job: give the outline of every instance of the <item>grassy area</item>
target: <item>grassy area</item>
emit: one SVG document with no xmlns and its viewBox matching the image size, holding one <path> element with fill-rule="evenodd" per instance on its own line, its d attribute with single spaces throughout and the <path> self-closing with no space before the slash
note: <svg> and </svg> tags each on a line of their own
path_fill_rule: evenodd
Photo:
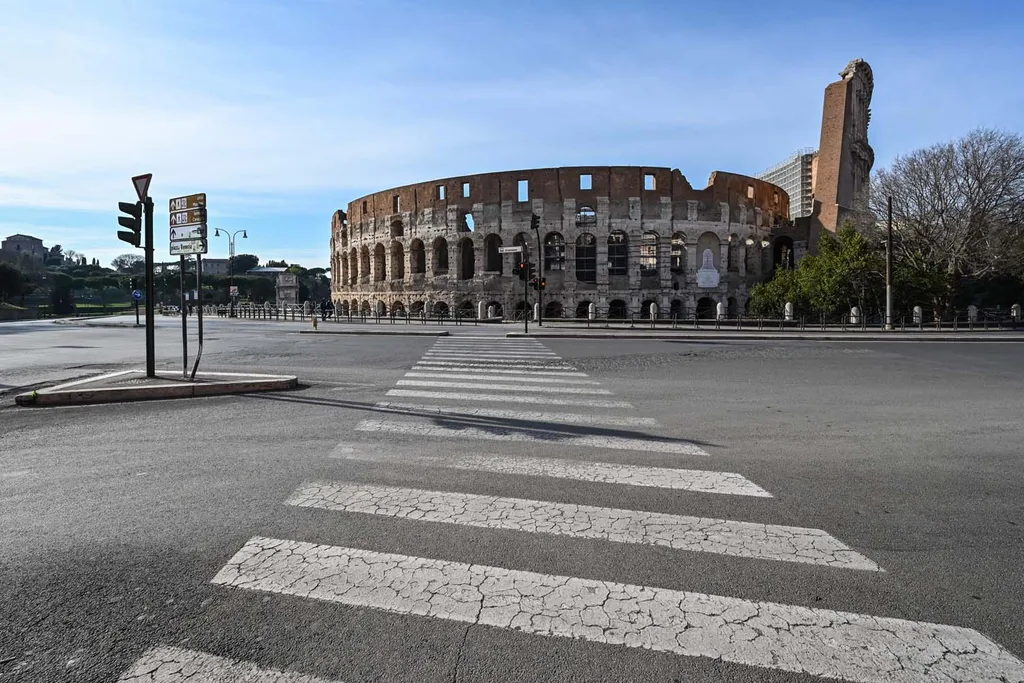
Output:
<svg viewBox="0 0 1024 683">
<path fill-rule="evenodd" d="M 129 309 L 134 307 L 133 303 L 127 302 L 122 303 L 109 303 L 105 305 L 101 304 L 83 303 L 78 303 L 75 305 L 77 312 L 87 312 L 120 311 Z"/>
</svg>

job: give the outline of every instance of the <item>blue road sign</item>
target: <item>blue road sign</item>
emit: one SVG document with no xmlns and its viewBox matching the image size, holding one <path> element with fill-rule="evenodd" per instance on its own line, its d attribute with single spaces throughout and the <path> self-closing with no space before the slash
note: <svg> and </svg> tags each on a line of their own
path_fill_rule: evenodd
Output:
<svg viewBox="0 0 1024 683">
<path fill-rule="evenodd" d="M 137 290 L 133 290 L 132 295 L 133 299 L 137 301 L 141 299 L 143 295 L 141 291 L 136 289 Z"/>
</svg>

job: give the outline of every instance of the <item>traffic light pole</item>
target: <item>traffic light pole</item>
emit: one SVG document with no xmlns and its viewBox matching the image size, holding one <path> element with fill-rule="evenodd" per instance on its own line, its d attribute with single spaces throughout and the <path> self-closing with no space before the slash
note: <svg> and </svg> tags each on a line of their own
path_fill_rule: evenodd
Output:
<svg viewBox="0 0 1024 683">
<path fill-rule="evenodd" d="M 146 376 L 150 378 L 155 377 L 155 318 L 154 247 L 154 205 L 152 199 L 147 196 L 144 205 L 145 255 L 146 280 L 145 293 L 147 303 L 146 314 Z"/>
<path fill-rule="evenodd" d="M 528 334 L 529 302 L 528 298 L 529 278 L 529 266 L 530 262 L 529 258 L 528 247 L 524 239 L 523 246 L 523 252 L 525 257 L 523 263 L 525 264 L 526 270 L 522 277 L 524 284 L 524 333 Z"/>
</svg>

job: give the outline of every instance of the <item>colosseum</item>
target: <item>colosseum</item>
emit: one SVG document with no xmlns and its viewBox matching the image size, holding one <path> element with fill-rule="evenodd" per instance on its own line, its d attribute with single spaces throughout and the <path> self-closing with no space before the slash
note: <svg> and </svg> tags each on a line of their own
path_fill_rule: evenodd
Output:
<svg viewBox="0 0 1024 683">
<path fill-rule="evenodd" d="M 629 316 L 734 317 L 747 306 L 749 289 L 780 263 L 792 264 L 798 247 L 788 232 L 789 198 L 779 187 L 745 176 L 715 171 L 706 188 L 696 191 L 677 169 L 641 167 L 570 167 L 483 174 L 439 180 L 386 190 L 356 200 L 334 215 L 332 229 L 332 272 L 336 274 L 333 297 L 341 312 L 451 314 L 520 317 L 524 308 L 522 280 L 512 272 L 519 254 L 500 252 L 501 246 L 522 246 L 547 283 L 542 293 L 544 318 L 587 317 L 593 303 L 597 317 L 624 318 Z M 539 218 L 538 230 L 531 230 L 534 214 Z M 530 289 L 530 307 L 539 297 Z"/>
<path fill-rule="evenodd" d="M 814 253 L 822 230 L 835 231 L 841 221 L 854 214 L 855 195 L 868 182 L 873 156 L 867 137 L 873 76 L 868 63 L 855 58 L 825 90 L 820 143 L 812 167 L 813 212 L 789 221 L 789 196 L 780 187 L 749 176 L 715 171 L 704 189 L 694 189 L 680 171 L 662 167 L 618 166 L 565 167 L 490 173 L 443 179 L 385 190 L 355 200 L 332 217 L 332 299 L 342 313 L 453 315 L 514 319 L 528 313 L 549 318 L 735 318 L 748 309 L 752 285 L 770 278 L 776 268 L 792 268 L 804 253 Z M 501 248 L 519 246 L 547 285 L 541 292 L 528 291 L 530 306 L 524 303 L 524 281 L 512 272 L 520 257 Z"/>
</svg>

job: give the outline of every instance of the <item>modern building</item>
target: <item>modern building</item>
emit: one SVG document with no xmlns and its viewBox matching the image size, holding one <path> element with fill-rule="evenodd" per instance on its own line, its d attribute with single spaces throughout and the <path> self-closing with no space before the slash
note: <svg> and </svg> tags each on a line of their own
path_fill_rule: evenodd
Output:
<svg viewBox="0 0 1024 683">
<path fill-rule="evenodd" d="M 817 152 L 812 148 L 803 148 L 758 175 L 757 178 L 776 185 L 785 190 L 790 199 L 790 219 L 794 220 L 811 215 L 813 208 L 813 162 Z"/>
<path fill-rule="evenodd" d="M 207 258 L 203 257 L 202 262 L 204 275 L 219 276 L 225 276 L 229 275 L 229 259 Z M 154 264 L 154 272 L 158 274 L 164 272 L 178 272 L 180 265 L 180 261 L 176 260 L 169 262 L 160 262 Z M 190 262 L 194 263 L 194 259 L 189 258 Z M 242 275 L 242 273 L 236 273 L 236 275 Z"/>
<path fill-rule="evenodd" d="M 48 251 L 44 246 L 41 239 L 31 236 L 20 234 L 16 234 L 8 237 L 0 243 L 0 252 L 5 260 L 11 261 L 15 261 L 25 256 L 41 261 L 45 259 Z"/>
</svg>

